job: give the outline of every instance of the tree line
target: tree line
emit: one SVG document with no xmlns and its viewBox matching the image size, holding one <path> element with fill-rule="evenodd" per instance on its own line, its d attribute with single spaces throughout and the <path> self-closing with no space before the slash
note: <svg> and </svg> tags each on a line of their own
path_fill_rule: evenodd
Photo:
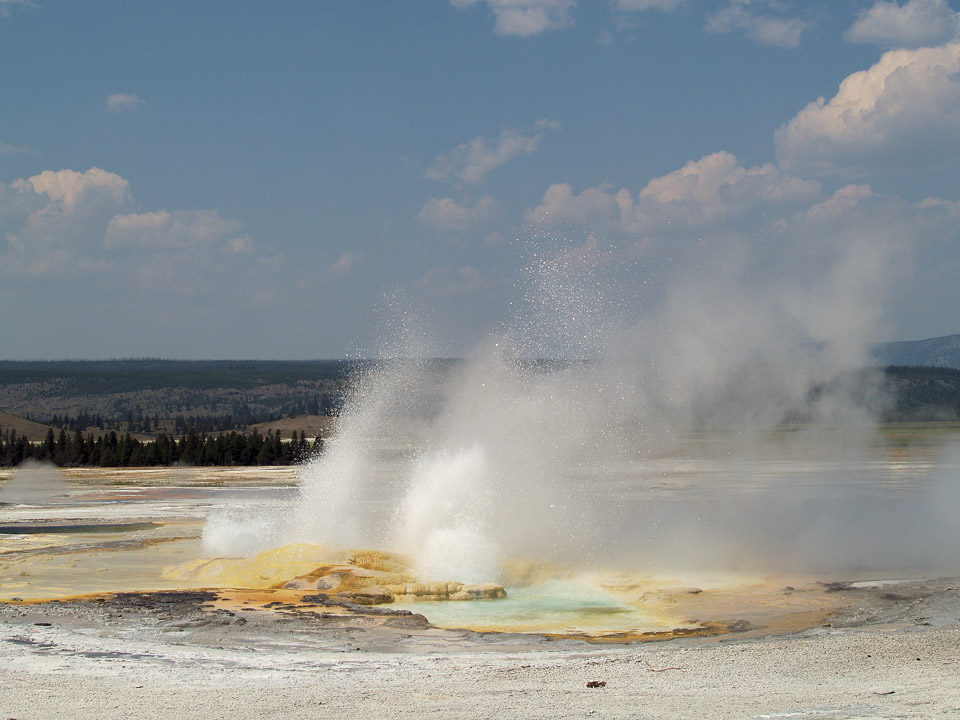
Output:
<svg viewBox="0 0 960 720">
<path fill-rule="evenodd" d="M 291 441 L 283 441 L 279 430 L 262 434 L 255 429 L 247 435 L 235 432 L 209 435 L 191 430 L 179 438 L 161 432 L 154 440 L 142 441 L 126 433 L 109 432 L 95 438 L 92 434 L 84 435 L 79 429 L 69 434 L 62 428 L 57 436 L 51 427 L 42 443 L 32 443 L 12 429 L 0 433 L 0 466 L 14 467 L 29 459 L 51 463 L 60 467 L 134 467 L 183 465 L 224 466 L 271 466 L 296 464 L 310 459 L 322 451 L 322 437 L 309 441 L 305 433 L 294 432 Z"/>
<path fill-rule="evenodd" d="M 321 393 L 305 401 L 297 400 L 282 406 L 279 412 L 255 412 L 247 403 L 234 403 L 233 412 L 216 414 L 179 414 L 162 418 L 155 410 L 151 416 L 138 406 L 121 414 L 109 415 L 81 410 L 75 417 L 67 413 L 45 416 L 29 412 L 28 419 L 58 429 L 64 429 L 69 433 L 91 429 L 124 431 L 147 434 L 162 431 L 172 431 L 174 435 L 181 436 L 192 430 L 201 433 L 220 433 L 232 430 L 245 430 L 248 426 L 260 423 L 269 423 L 285 418 L 291 418 L 303 415 L 334 415 L 339 412 L 341 401 L 339 397 L 329 393 Z"/>
</svg>

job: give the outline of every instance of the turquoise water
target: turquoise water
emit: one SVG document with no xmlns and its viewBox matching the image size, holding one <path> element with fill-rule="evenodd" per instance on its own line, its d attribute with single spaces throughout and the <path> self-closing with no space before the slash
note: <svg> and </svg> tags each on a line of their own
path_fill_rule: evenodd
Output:
<svg viewBox="0 0 960 720">
<path fill-rule="evenodd" d="M 408 610 L 422 614 L 433 624 L 442 627 L 469 628 L 479 630 L 558 632 L 642 631 L 662 629 L 662 624 L 639 609 L 626 603 L 596 586 L 582 581 L 554 580 L 536 586 L 519 588 L 507 588 L 508 597 L 496 600 L 400 602 L 390 604 L 391 608 Z"/>
</svg>

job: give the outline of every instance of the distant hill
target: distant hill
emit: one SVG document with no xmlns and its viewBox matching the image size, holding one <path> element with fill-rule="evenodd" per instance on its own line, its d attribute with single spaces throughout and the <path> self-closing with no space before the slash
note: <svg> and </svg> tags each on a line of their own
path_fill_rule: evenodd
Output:
<svg viewBox="0 0 960 720">
<path fill-rule="evenodd" d="M 249 426 L 248 430 L 256 430 L 261 434 L 271 433 L 280 430 L 283 439 L 290 439 L 293 432 L 306 432 L 309 438 L 324 437 L 332 434 L 335 421 L 334 417 L 318 415 L 303 415 L 294 417 L 289 417 L 269 422 L 263 422 Z"/>
<path fill-rule="evenodd" d="M 18 436 L 23 436 L 32 441 L 38 441 L 46 438 L 49 426 L 34 422 L 12 414 L 0 411 L 0 433 L 11 430 L 15 430 Z"/>
<path fill-rule="evenodd" d="M 893 404 L 882 414 L 882 419 L 889 421 L 960 421 L 960 370 L 945 367 L 919 366 L 887 366 L 884 371 L 888 391 Z"/>
<path fill-rule="evenodd" d="M 239 422 L 251 417 L 265 420 L 271 415 L 330 413 L 335 411 L 353 372 L 361 366 L 347 361 L 186 361 L 164 360 L 113 360 L 109 361 L 0 361 L 0 408 L 15 414 L 46 421 L 56 415 L 76 416 L 82 412 L 114 419 L 145 414 L 162 418 L 229 415 Z"/>
<path fill-rule="evenodd" d="M 960 334 L 914 341 L 892 342 L 878 345 L 874 348 L 873 356 L 877 364 L 883 366 L 914 366 L 937 367 L 960 369 Z"/>
</svg>

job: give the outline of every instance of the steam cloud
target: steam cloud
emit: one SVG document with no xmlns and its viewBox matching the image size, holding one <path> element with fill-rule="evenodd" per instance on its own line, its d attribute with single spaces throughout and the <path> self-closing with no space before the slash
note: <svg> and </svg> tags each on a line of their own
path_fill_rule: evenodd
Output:
<svg viewBox="0 0 960 720">
<path fill-rule="evenodd" d="M 56 502 L 58 498 L 66 495 L 70 488 L 63 475 L 57 468 L 52 465 L 39 463 L 33 460 L 26 460 L 17 470 L 10 480 L 0 487 L 0 503 L 39 505 Z"/>
<path fill-rule="evenodd" d="M 845 570 L 956 562 L 958 532 L 940 508 L 956 504 L 956 492 L 941 478 L 897 477 L 895 464 L 876 461 L 874 416 L 886 403 L 879 373 L 867 371 L 869 342 L 882 322 L 883 286 L 899 251 L 895 242 L 852 236 L 832 248 L 826 273 L 803 266 L 789 248 L 756 259 L 737 253 L 735 243 L 702 251 L 700 264 L 681 264 L 654 300 L 637 292 L 635 269 L 618 256 L 588 247 L 533 253 L 524 303 L 504 330 L 485 337 L 462 362 L 436 362 L 422 332 L 402 333 L 357 382 L 327 453 L 303 471 L 299 502 L 277 531 L 286 542 L 305 541 L 344 547 L 377 546 L 410 552 L 423 579 L 494 580 L 501 560 L 522 555 L 562 562 L 679 569 Z"/>
</svg>

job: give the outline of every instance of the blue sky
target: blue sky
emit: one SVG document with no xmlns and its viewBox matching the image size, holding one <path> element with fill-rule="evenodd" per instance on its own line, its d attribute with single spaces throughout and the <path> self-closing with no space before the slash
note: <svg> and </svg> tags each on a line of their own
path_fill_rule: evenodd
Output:
<svg viewBox="0 0 960 720">
<path fill-rule="evenodd" d="M 623 322 L 663 322 L 776 307 L 783 322 L 802 325 L 812 340 L 854 332 L 866 342 L 960 333 L 960 181 L 960 14 L 944 0 L 793 2 L 787 0 L 459 0 L 424 2 L 76 2 L 0 0 L 0 308 L 0 358 L 178 357 L 183 358 L 307 358 L 376 353 L 399 319 L 414 316 L 429 330 L 437 354 L 456 354 L 520 316 L 532 323 L 531 296 L 543 297 L 543 267 L 563 268 L 567 301 L 583 277 L 595 278 Z"/>
</svg>

